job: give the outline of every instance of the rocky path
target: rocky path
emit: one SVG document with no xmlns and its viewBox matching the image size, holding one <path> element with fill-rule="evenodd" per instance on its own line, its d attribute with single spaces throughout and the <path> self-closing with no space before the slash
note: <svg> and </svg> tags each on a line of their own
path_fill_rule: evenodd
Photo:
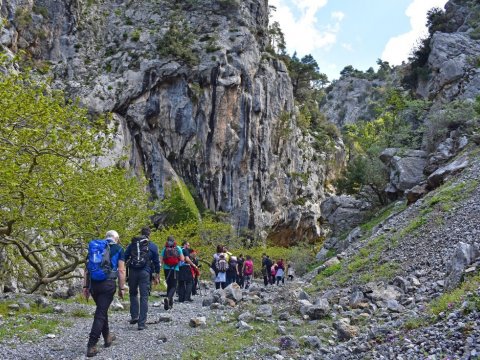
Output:
<svg viewBox="0 0 480 360">
<path fill-rule="evenodd" d="M 148 303 L 150 305 L 146 330 L 138 331 L 137 326 L 128 324 L 130 318 L 128 310 L 118 311 L 109 311 L 110 329 L 117 335 L 117 339 L 110 348 L 103 348 L 103 338 L 99 342 L 99 354 L 94 358 L 101 359 L 181 359 L 185 339 L 201 330 L 200 328 L 193 328 L 189 326 L 189 322 L 192 317 L 204 316 L 208 317 L 212 315 L 212 311 L 207 307 L 202 307 L 202 300 L 207 296 L 194 296 L 194 303 L 175 303 L 173 310 L 165 311 L 161 305 L 162 297 Z M 37 341 L 21 343 L 18 339 L 10 340 L 0 343 L 0 359 L 84 359 L 90 329 L 94 316 L 80 318 L 70 315 L 73 311 L 81 309 L 93 313 L 95 308 L 92 300 L 89 304 L 62 303 L 59 305 L 66 313 L 50 315 L 61 320 L 71 320 L 72 325 L 68 327 L 62 327 L 55 337 L 44 336 Z M 159 322 L 161 316 L 163 321 Z"/>
</svg>

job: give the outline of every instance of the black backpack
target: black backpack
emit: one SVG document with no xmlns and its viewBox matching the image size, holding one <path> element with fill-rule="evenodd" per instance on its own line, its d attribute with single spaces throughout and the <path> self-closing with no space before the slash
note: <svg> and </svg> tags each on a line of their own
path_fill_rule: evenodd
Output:
<svg viewBox="0 0 480 360">
<path fill-rule="evenodd" d="M 145 237 L 141 236 L 136 237 L 132 238 L 130 249 L 129 267 L 140 269 L 144 268 L 148 264 L 150 260 L 149 249 L 149 239 Z"/>
</svg>

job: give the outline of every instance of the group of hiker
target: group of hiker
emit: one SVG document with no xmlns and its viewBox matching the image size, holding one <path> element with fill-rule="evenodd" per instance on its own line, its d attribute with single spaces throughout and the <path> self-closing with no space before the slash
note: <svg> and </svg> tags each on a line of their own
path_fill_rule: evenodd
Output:
<svg viewBox="0 0 480 360">
<path fill-rule="evenodd" d="M 264 286 L 277 284 L 278 287 L 281 281 L 283 285 L 285 281 L 285 275 L 287 275 L 289 280 L 293 280 L 294 276 L 294 268 L 292 263 L 290 262 L 285 266 L 284 259 L 280 258 L 276 262 L 272 261 L 268 255 L 264 253 L 262 256 L 262 273 L 264 284 Z"/>
<path fill-rule="evenodd" d="M 218 245 L 211 264 L 210 267 L 214 275 L 215 288 L 218 289 L 222 288 L 222 289 L 235 282 L 242 288 L 248 289 L 252 280 L 254 270 L 253 261 L 250 255 L 246 255 L 245 259 L 242 253 L 237 257 L 228 251 L 227 247 L 222 245 Z"/>
<path fill-rule="evenodd" d="M 163 269 L 167 290 L 163 305 L 165 310 L 173 309 L 175 293 L 178 295 L 178 302 L 192 302 L 192 295 L 196 295 L 200 273 L 200 266 L 197 252 L 191 249 L 189 241 L 183 241 L 180 247 L 173 236 L 168 237 L 163 248 L 160 252 L 157 245 L 149 240 L 151 231 L 149 227 L 144 227 L 139 236 L 134 236 L 125 250 L 119 243 L 119 234 L 113 230 L 108 231 L 104 239 L 96 239 L 89 242 L 83 286 L 83 294 L 87 300 L 91 295 L 96 304 L 96 308 L 87 346 L 87 357 L 92 357 L 98 354 L 97 344 L 101 335 L 104 340 L 104 347 L 110 347 L 116 336 L 109 330 L 108 311 L 118 287 L 118 296 L 123 299 L 125 292 L 125 284 L 128 283 L 130 303 L 130 324 L 137 324 L 138 331 L 147 328 L 148 298 L 152 284 L 157 285 L 160 280 L 160 270 Z M 218 245 L 210 266 L 216 289 L 224 288 L 233 283 L 237 283 L 240 287 L 248 289 L 253 279 L 254 269 L 252 257 L 248 254 L 244 259 L 243 254 L 235 257 L 224 245 Z M 265 285 L 284 282 L 285 270 L 283 259 L 274 262 L 264 253 L 262 259 L 262 273 Z M 286 270 L 290 279 L 293 279 L 293 266 L 289 263 Z"/>
</svg>

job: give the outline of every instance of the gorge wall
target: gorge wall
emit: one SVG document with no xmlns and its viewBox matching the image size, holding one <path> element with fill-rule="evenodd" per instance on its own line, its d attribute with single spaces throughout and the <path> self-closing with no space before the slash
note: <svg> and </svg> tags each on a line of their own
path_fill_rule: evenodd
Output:
<svg viewBox="0 0 480 360">
<path fill-rule="evenodd" d="M 191 188 L 207 209 L 229 213 L 236 229 L 254 231 L 263 238 L 269 236 L 279 242 L 288 242 L 303 237 L 314 237 L 319 235 L 318 219 L 328 167 L 335 167 L 335 158 L 342 160 L 342 147 L 338 146 L 336 156 L 316 153 L 310 145 L 310 140 L 297 128 L 291 82 L 285 65 L 267 53 L 268 2 L 264 0 L 170 1 L 116 1 L 46 0 L 0 1 L 1 12 L 4 22 L 0 37 L 1 45 L 13 53 L 23 50 L 30 54 L 36 67 L 54 75 L 54 86 L 64 89 L 69 96 L 76 97 L 94 113 L 111 112 L 118 128 L 115 147 L 106 161 L 117 161 L 121 155 L 127 155 L 126 165 L 146 173 L 153 199 L 163 199 L 167 184 L 181 179 Z"/>
</svg>

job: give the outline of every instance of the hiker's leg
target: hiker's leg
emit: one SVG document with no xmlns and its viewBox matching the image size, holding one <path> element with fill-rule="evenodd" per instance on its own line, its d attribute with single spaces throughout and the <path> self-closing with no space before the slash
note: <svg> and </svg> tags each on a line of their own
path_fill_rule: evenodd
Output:
<svg viewBox="0 0 480 360">
<path fill-rule="evenodd" d="M 139 318 L 139 308 L 138 295 L 139 277 L 140 271 L 130 269 L 129 273 L 128 284 L 129 288 L 130 308 L 130 315 L 132 320 L 135 320 Z"/>
<path fill-rule="evenodd" d="M 116 283 L 115 281 L 111 281 L 112 284 L 113 282 L 113 286 L 111 286 L 109 292 L 106 293 L 108 303 L 107 311 L 113 300 L 116 290 Z M 108 310 L 106 316 L 106 317 L 102 331 L 102 335 L 105 340 L 109 336 L 109 331 Z"/>
<path fill-rule="evenodd" d="M 216 289 L 220 289 L 221 283 L 219 282 L 215 282 L 215 287 Z"/>
<path fill-rule="evenodd" d="M 147 271 L 139 271 L 139 281 L 140 303 L 140 308 L 138 326 L 142 326 L 146 323 L 148 308 L 148 299 L 150 288 L 150 273 Z"/>
<path fill-rule="evenodd" d="M 169 272 L 167 284 L 167 296 L 170 302 L 172 302 L 174 296 L 177 289 L 177 277 L 178 279 L 177 271 L 170 269 Z"/>
<path fill-rule="evenodd" d="M 183 280 L 179 280 L 178 283 L 177 289 L 178 297 L 178 301 L 180 302 L 184 302 L 185 300 L 185 291 L 186 293 L 185 285 L 185 281 Z"/>
<path fill-rule="evenodd" d="M 110 280 L 100 282 L 92 282 L 92 296 L 96 304 L 96 308 L 95 312 L 94 319 L 89 337 L 88 346 L 89 347 L 95 346 L 102 333 L 104 326 L 107 321 L 107 317 L 108 309 L 113 298 L 112 294 L 112 288 L 115 293 L 115 282 Z"/>
<path fill-rule="evenodd" d="M 185 296 L 184 300 L 187 301 L 192 301 L 192 297 L 191 299 L 192 294 L 193 282 L 193 277 L 192 277 L 186 281 L 185 284 Z"/>
</svg>

